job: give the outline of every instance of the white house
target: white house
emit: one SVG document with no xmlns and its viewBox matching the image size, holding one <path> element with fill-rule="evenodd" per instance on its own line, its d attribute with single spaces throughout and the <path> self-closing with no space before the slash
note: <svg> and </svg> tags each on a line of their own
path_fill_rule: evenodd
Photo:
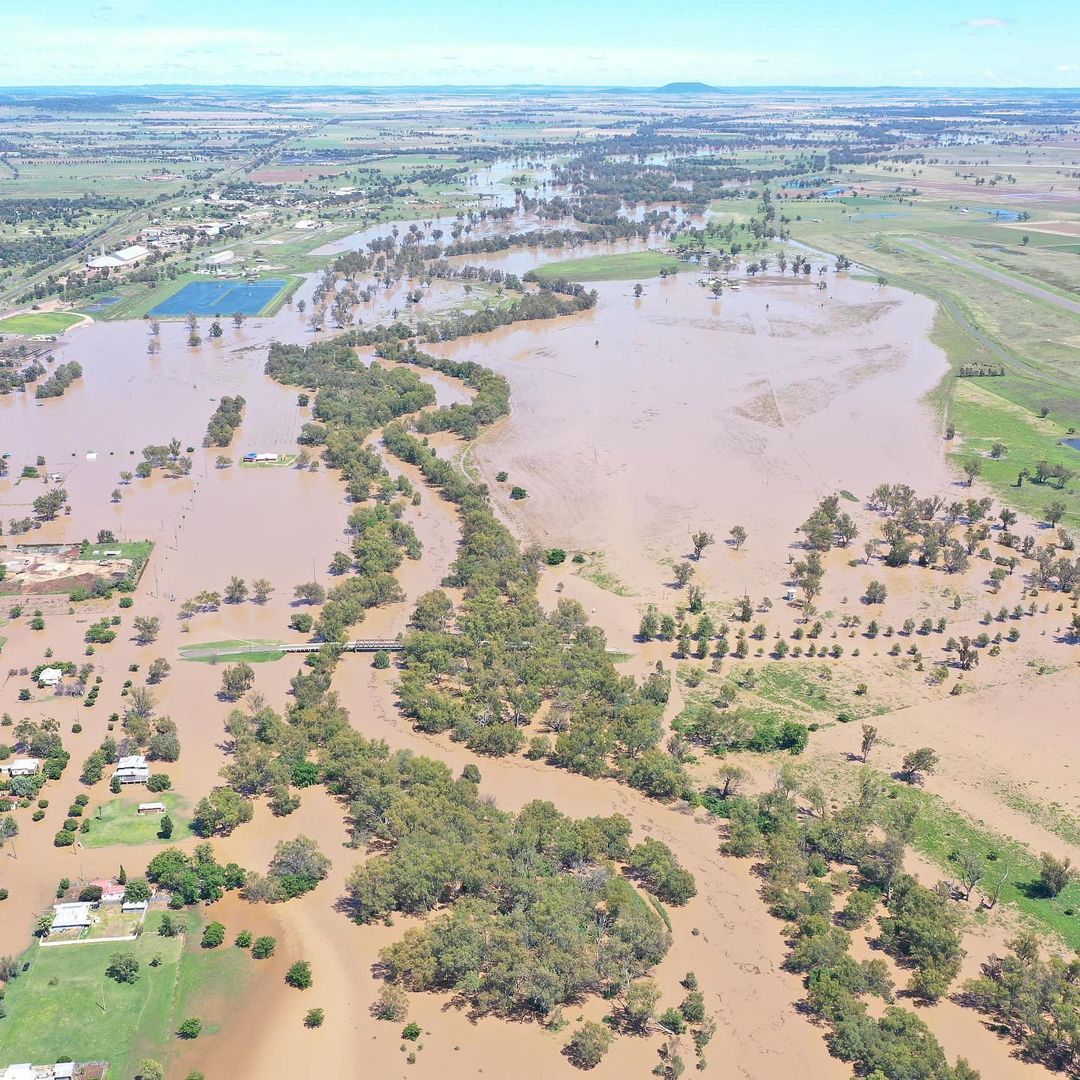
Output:
<svg viewBox="0 0 1080 1080">
<path fill-rule="evenodd" d="M 54 687 L 59 684 L 63 676 L 62 670 L 57 668 L 48 667 L 41 670 L 38 677 L 38 681 L 39 687 Z"/>
<path fill-rule="evenodd" d="M 40 765 L 40 760 L 31 758 L 24 758 L 20 759 L 15 759 L 6 765 L 0 765 L 0 771 L 6 771 L 10 777 L 32 776 L 38 772 Z"/>
<path fill-rule="evenodd" d="M 133 783 L 146 783 L 151 775 L 145 756 L 141 755 L 134 755 L 120 758 L 112 778 L 119 780 L 120 784 Z"/>
<path fill-rule="evenodd" d="M 73 902 L 71 903 L 61 903 L 53 905 L 54 918 L 51 929 L 53 931 L 88 928 L 91 924 L 90 913 L 90 904 L 86 902 Z"/>
<path fill-rule="evenodd" d="M 0 1070 L 0 1080 L 74 1080 L 76 1066 L 74 1062 L 63 1062 L 51 1065 L 14 1064 Z"/>
</svg>

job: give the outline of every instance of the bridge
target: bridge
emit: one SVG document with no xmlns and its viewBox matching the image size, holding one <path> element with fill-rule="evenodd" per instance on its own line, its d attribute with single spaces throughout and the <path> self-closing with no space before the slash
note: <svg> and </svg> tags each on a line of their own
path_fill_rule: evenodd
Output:
<svg viewBox="0 0 1080 1080">
<path fill-rule="evenodd" d="M 358 639 L 340 643 L 309 642 L 293 643 L 262 639 L 234 640 L 187 646 L 180 648 L 181 659 L 215 663 L 248 660 L 252 662 L 272 661 L 280 659 L 286 654 L 315 653 L 328 644 L 334 645 L 343 652 L 360 652 L 399 651 L 404 647 L 400 639 Z"/>
<path fill-rule="evenodd" d="M 360 639 L 341 644 L 340 649 L 344 652 L 363 652 L 400 651 L 403 647 L 403 643 L 396 639 Z M 291 643 L 280 645 L 280 651 L 284 653 L 306 653 L 319 651 L 324 645 L 334 643 Z"/>
</svg>

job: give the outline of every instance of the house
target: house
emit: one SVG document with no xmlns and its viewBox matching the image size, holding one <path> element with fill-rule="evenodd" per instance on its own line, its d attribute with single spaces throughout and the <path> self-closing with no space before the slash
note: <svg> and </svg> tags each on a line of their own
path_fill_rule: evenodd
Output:
<svg viewBox="0 0 1080 1080">
<path fill-rule="evenodd" d="M 39 771 L 40 763 L 39 759 L 27 758 L 15 759 L 6 765 L 0 765 L 0 772 L 6 772 L 11 778 L 35 775 Z"/>
<path fill-rule="evenodd" d="M 64 930 L 88 928 L 91 924 L 90 913 L 91 904 L 87 902 L 73 902 L 53 904 L 54 917 L 51 929 L 52 932 Z"/>
<path fill-rule="evenodd" d="M 101 897 L 101 902 L 118 902 L 122 900 L 125 892 L 125 886 L 117 883 L 110 879 L 97 879 L 89 882 L 89 885 L 98 887 L 102 890 Z"/>
<path fill-rule="evenodd" d="M 123 901 L 121 911 L 125 914 L 145 914 L 149 907 L 149 901 Z"/>
<path fill-rule="evenodd" d="M 163 802 L 147 802 L 138 804 L 138 814 L 164 814 L 167 808 Z"/>
<path fill-rule="evenodd" d="M 134 755 L 120 758 L 111 778 L 118 780 L 121 784 L 132 783 L 146 783 L 151 775 L 145 756 L 141 755 Z"/>
<path fill-rule="evenodd" d="M 0 1080 L 73 1080 L 76 1074 L 76 1064 L 72 1062 L 63 1062 L 51 1065 L 14 1064 L 0 1070 Z"/>
<path fill-rule="evenodd" d="M 56 687 L 60 682 L 63 676 L 63 670 L 56 668 L 48 667 L 41 670 L 38 677 L 38 685 L 43 688 L 50 687 Z"/>
<path fill-rule="evenodd" d="M 245 454 L 242 460 L 246 463 L 276 463 L 279 459 L 280 455 L 276 453 L 260 453 L 250 452 Z"/>
<path fill-rule="evenodd" d="M 149 249 L 142 245 L 135 244 L 107 254 L 103 252 L 99 255 L 88 260 L 86 266 L 88 270 L 126 270 L 136 267 L 150 255 Z"/>
</svg>

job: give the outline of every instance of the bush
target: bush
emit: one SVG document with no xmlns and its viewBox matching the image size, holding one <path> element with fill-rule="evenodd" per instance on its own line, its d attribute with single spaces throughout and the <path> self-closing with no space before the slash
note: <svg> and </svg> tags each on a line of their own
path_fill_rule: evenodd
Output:
<svg viewBox="0 0 1080 1080">
<path fill-rule="evenodd" d="M 177 1034 L 180 1038 L 187 1039 L 194 1039 L 198 1037 L 202 1029 L 202 1021 L 196 1018 L 189 1018 L 184 1020 L 177 1030 Z"/>
<path fill-rule="evenodd" d="M 271 957 L 274 953 L 276 949 L 276 939 L 271 936 L 259 936 L 254 942 L 252 949 L 252 956 L 256 959 L 265 959 Z"/>
<path fill-rule="evenodd" d="M 417 1041 L 422 1033 L 420 1026 L 414 1022 L 407 1023 L 402 1031 L 402 1038 L 409 1041 Z"/>
<path fill-rule="evenodd" d="M 391 663 L 390 653 L 386 650 L 379 650 L 374 654 L 373 666 L 377 669 L 384 670 L 389 668 Z"/>
<path fill-rule="evenodd" d="M 612 1034 L 605 1025 L 593 1022 L 586 1022 L 583 1026 L 576 1030 L 566 1044 L 564 1050 L 565 1054 L 574 1065 L 582 1069 L 592 1069 L 598 1065 L 612 1043 Z"/>
<path fill-rule="evenodd" d="M 294 614 L 290 621 L 291 628 L 305 634 L 310 632 L 314 623 L 313 615 L 305 612 Z"/>
<path fill-rule="evenodd" d="M 297 961 L 290 966 L 285 976 L 285 980 L 288 985 L 294 988 L 303 990 L 311 987 L 313 982 L 310 963 L 306 961 Z"/>
<path fill-rule="evenodd" d="M 204 930 L 201 941 L 201 946 L 208 949 L 220 946 L 225 941 L 225 928 L 223 924 L 215 921 L 208 924 Z"/>
<path fill-rule="evenodd" d="M 245 930 L 238 933 L 235 941 L 235 945 L 240 948 L 246 949 L 250 948 L 252 944 L 253 936 L 250 931 Z"/>
<path fill-rule="evenodd" d="M 317 1028 L 322 1026 L 325 1017 L 324 1010 L 320 1008 L 311 1008 L 305 1016 L 304 1023 L 307 1028 Z"/>
<path fill-rule="evenodd" d="M 562 564 L 566 558 L 566 551 L 558 548 L 552 548 L 546 554 L 546 561 L 548 565 L 555 566 Z"/>
</svg>

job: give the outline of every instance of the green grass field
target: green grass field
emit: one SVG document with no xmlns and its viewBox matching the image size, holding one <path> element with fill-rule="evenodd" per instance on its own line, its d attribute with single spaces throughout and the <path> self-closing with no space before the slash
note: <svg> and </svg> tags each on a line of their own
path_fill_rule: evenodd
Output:
<svg viewBox="0 0 1080 1080">
<path fill-rule="evenodd" d="M 1042 517 L 1044 507 L 1051 501 L 1061 501 L 1067 508 L 1064 524 L 1075 527 L 1080 526 L 1080 493 L 1074 480 L 1060 488 L 1055 484 L 1036 484 L 1029 481 L 1017 488 L 1018 473 L 1025 468 L 1033 472 L 1036 461 L 1045 460 L 1052 464 L 1062 464 L 1080 473 L 1080 453 L 1060 442 L 1067 437 L 1067 430 L 1050 417 L 1043 419 L 994 393 L 995 378 L 979 379 L 958 379 L 954 389 L 951 416 L 963 438 L 962 443 L 950 452 L 958 464 L 977 453 L 982 463 L 981 479 L 1006 503 L 1037 518 Z M 996 441 L 1007 446 L 1007 453 L 999 459 L 989 458 L 989 451 Z"/>
<path fill-rule="evenodd" d="M 191 828 L 191 818 L 187 811 L 190 804 L 175 793 L 155 793 L 147 791 L 140 793 L 138 798 L 116 798 L 95 809 L 87 819 L 90 823 L 90 832 L 80 835 L 81 842 L 87 847 L 92 848 L 116 845 L 132 845 L 159 842 L 158 833 L 162 815 L 155 814 L 139 815 L 138 803 L 159 801 L 164 803 L 174 826 L 171 842 L 182 841 L 195 835 Z"/>
<path fill-rule="evenodd" d="M 206 663 L 233 662 L 242 660 L 251 663 L 276 661 L 286 655 L 280 650 L 281 641 L 261 639 L 240 640 L 232 639 L 208 643 L 184 646 L 180 650 L 181 659 Z"/>
<path fill-rule="evenodd" d="M 688 265 L 663 252 L 650 250 L 608 255 L 598 255 L 549 263 L 536 268 L 535 273 L 542 280 L 564 279 L 579 282 L 630 280 L 659 276 L 662 268 L 675 271 L 688 269 Z"/>
<path fill-rule="evenodd" d="M 84 543 L 79 556 L 80 561 L 96 561 L 102 557 L 105 551 L 120 551 L 123 558 L 132 559 L 141 557 L 148 558 L 153 549 L 154 545 L 152 541 L 135 541 L 129 542 L 118 541 L 98 544 Z"/>
<path fill-rule="evenodd" d="M 167 1062 L 169 1043 L 175 1044 L 177 1026 L 190 1015 L 204 1020 L 204 1035 L 214 1032 L 214 1017 L 200 1014 L 202 1003 L 241 993 L 252 963 L 246 952 L 226 946 L 210 951 L 198 947 L 198 913 L 187 913 L 192 927 L 186 937 L 164 938 L 156 933 L 162 914 L 153 911 L 147 919 L 143 935 L 135 942 L 82 944 L 44 948 L 34 945 L 22 958 L 31 968 L 8 985 L 5 1000 L 8 1016 L 0 1022 L 0 1065 L 31 1061 L 48 1062 L 66 1058 L 82 1061 L 104 1060 L 110 1063 L 109 1076 L 132 1077 L 140 1060 L 148 1056 Z M 104 975 L 113 952 L 133 951 L 141 964 L 136 982 L 122 985 Z M 160 956 L 159 966 L 150 966 L 153 957 Z"/>
<path fill-rule="evenodd" d="M 1037 854 L 1013 839 L 997 834 L 983 824 L 956 811 L 937 796 L 903 784 L 893 784 L 888 789 L 891 797 L 913 801 L 919 810 L 914 829 L 913 844 L 956 879 L 955 859 L 959 853 L 976 850 L 983 858 L 986 879 L 979 886 L 980 891 L 989 891 L 1008 867 L 1009 876 L 1000 891 L 1000 902 L 1015 907 L 1046 929 L 1057 934 L 1074 950 L 1080 947 L 1080 881 L 1074 880 L 1059 896 L 1051 898 L 1043 895 L 1038 885 L 1039 863 Z"/>
<path fill-rule="evenodd" d="M 81 321 L 80 315 L 62 312 L 32 312 L 10 316 L 0 320 L 0 334 L 10 333 L 24 335 L 57 335 Z"/>
</svg>

